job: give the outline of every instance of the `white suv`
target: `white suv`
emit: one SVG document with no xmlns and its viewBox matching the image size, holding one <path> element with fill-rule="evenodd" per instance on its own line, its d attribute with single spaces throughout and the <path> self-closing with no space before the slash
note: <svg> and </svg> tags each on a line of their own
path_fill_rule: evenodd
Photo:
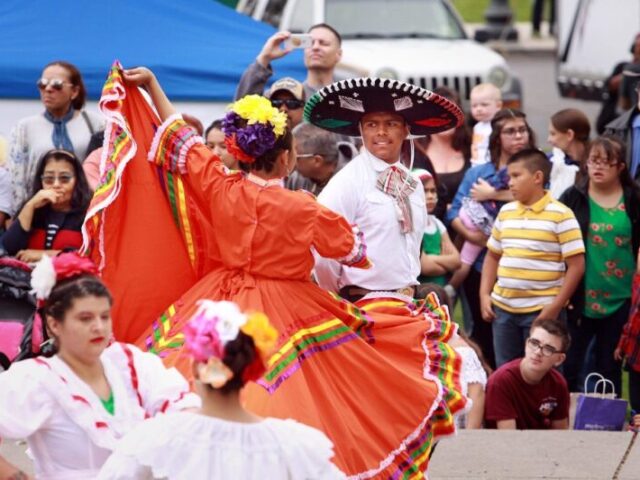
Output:
<svg viewBox="0 0 640 480">
<path fill-rule="evenodd" d="M 458 91 L 464 102 L 468 101 L 471 88 L 480 82 L 491 82 L 501 89 L 505 106 L 520 108 L 522 97 L 520 81 L 513 75 L 502 56 L 490 49 L 468 38 L 459 16 L 448 0 L 240 0 L 237 10 L 257 20 L 266 22 L 281 30 L 305 33 L 312 24 L 327 23 L 341 33 L 343 40 L 343 58 L 336 72 L 338 78 L 361 76 L 390 77 L 430 89 L 440 86 L 447 86 Z"/>
</svg>

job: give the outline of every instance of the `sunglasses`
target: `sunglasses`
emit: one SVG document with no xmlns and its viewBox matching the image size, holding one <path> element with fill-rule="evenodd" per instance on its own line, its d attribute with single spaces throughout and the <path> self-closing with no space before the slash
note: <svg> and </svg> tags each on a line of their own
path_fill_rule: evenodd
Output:
<svg viewBox="0 0 640 480">
<path fill-rule="evenodd" d="M 37 82 L 37 86 L 40 90 L 44 90 L 49 86 L 55 90 L 58 91 L 62 90 L 65 84 L 72 85 L 72 84 L 61 79 L 54 79 L 40 78 Z"/>
<path fill-rule="evenodd" d="M 69 184 L 73 179 L 75 175 L 69 174 L 62 174 L 57 176 L 55 175 L 43 175 L 40 177 L 43 185 L 46 186 L 50 186 L 54 185 L 57 181 L 63 185 Z"/>
<path fill-rule="evenodd" d="M 283 105 L 287 105 L 285 106 L 290 110 L 295 110 L 304 107 L 304 101 L 295 99 L 289 99 L 283 100 L 275 99 L 277 100 L 271 100 L 272 107 L 279 108 Z"/>
</svg>

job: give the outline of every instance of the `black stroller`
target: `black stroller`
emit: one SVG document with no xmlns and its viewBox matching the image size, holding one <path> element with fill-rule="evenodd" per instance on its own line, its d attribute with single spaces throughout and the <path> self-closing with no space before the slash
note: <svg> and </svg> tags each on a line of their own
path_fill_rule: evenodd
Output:
<svg viewBox="0 0 640 480">
<path fill-rule="evenodd" d="M 36 315 L 36 298 L 31 292 L 31 267 L 25 263 L 10 257 L 0 257 L 0 371 L 8 369 L 12 362 L 31 357 L 40 350 L 44 334 L 42 322 L 39 315 Z"/>
</svg>

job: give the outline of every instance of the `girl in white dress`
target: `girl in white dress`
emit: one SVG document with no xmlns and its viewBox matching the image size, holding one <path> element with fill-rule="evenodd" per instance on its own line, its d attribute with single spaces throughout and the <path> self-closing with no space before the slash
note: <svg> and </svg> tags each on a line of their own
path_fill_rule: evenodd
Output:
<svg viewBox="0 0 640 480">
<path fill-rule="evenodd" d="M 155 418 L 141 424 L 121 440 L 98 478 L 102 480 L 129 479 L 280 479 L 301 480 L 346 478 L 332 463 L 333 446 L 330 440 L 320 431 L 292 420 L 258 417 L 243 409 L 240 399 L 240 390 L 247 381 L 256 380 L 264 373 L 266 360 L 277 338 L 277 333 L 263 314 L 244 315 L 234 303 L 202 300 L 198 311 L 185 329 L 185 344 L 193 360 L 193 368 L 197 391 L 203 400 L 202 408 L 197 412 L 187 412 Z"/>
<path fill-rule="evenodd" d="M 187 381 L 174 369 L 167 370 L 157 356 L 139 351 L 135 346 L 112 342 L 111 317 L 111 295 L 96 273 L 95 266 L 88 260 L 67 252 L 54 258 L 44 257 L 32 272 L 32 285 L 42 306 L 42 312 L 58 353 L 49 358 L 40 357 L 18 362 L 0 376 L 0 438 L 26 439 L 34 462 L 36 478 L 45 480 L 94 479 L 114 448 L 117 440 L 137 424 L 158 413 L 200 407 L 199 397 L 189 392 Z M 0 461 L 1 473 L 11 478 L 27 478 L 24 474 Z"/>
<path fill-rule="evenodd" d="M 491 372 L 490 367 L 480 359 L 477 352 L 481 353 L 479 347 L 474 348 L 470 345 L 473 343 L 460 329 L 458 334 L 452 339 L 450 344 L 462 358 L 461 378 L 460 381 L 463 395 L 468 399 L 464 412 L 455 415 L 456 424 L 457 428 L 476 429 L 482 428 L 483 424 L 485 401 L 485 390 L 488 376 Z"/>
</svg>

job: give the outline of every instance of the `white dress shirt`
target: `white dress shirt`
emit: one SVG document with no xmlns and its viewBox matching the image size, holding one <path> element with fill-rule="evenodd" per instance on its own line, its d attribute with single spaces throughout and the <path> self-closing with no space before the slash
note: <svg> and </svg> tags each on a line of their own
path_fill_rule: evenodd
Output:
<svg viewBox="0 0 640 480">
<path fill-rule="evenodd" d="M 365 151 L 351 161 L 330 180 L 318 198 L 320 203 L 344 216 L 350 223 L 358 225 L 363 233 L 369 259 L 373 262 L 373 267 L 366 270 L 344 266 L 333 260 L 316 257 L 315 275 L 320 286 L 331 291 L 337 291 L 348 284 L 371 290 L 391 290 L 417 284 L 416 278 L 420 273 L 420 249 L 422 237 L 426 224 L 426 211 L 424 191 L 420 182 L 409 198 L 413 222 L 413 231 L 406 234 L 402 233 L 394 199 L 377 188 L 376 183 L 378 175 L 389 167 L 394 166 L 408 172 L 407 168 L 399 162 L 391 165 Z"/>
</svg>

